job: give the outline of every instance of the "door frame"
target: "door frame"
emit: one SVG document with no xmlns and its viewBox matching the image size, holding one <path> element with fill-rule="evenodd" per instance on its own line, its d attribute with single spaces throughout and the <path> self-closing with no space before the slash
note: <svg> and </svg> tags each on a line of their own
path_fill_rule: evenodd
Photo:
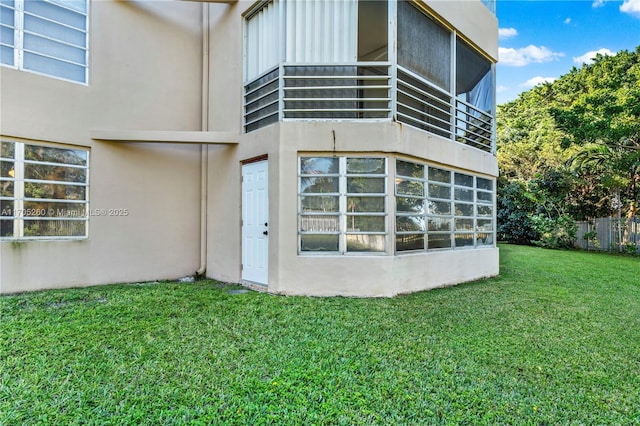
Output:
<svg viewBox="0 0 640 426">
<path fill-rule="evenodd" d="M 269 172 L 268 155 L 264 155 L 254 157 L 241 161 L 241 183 L 240 187 L 241 205 L 241 212 L 240 230 L 241 242 L 240 247 L 241 251 L 240 256 L 240 274 L 242 282 L 268 287 L 269 277 L 269 262 L 270 258 L 269 241 L 269 237 L 266 233 L 266 245 L 264 248 L 266 251 L 264 282 L 262 280 L 250 279 L 255 277 L 246 278 L 245 271 L 246 260 L 245 233 L 245 184 L 244 180 L 245 172 L 245 167 L 257 163 L 264 163 L 266 170 L 266 184 L 265 188 L 266 192 L 266 196 L 264 202 L 265 211 L 263 213 L 265 218 L 265 231 L 268 232 L 269 228 L 268 224 L 270 219 L 269 210 L 270 206 L 269 199 Z"/>
</svg>

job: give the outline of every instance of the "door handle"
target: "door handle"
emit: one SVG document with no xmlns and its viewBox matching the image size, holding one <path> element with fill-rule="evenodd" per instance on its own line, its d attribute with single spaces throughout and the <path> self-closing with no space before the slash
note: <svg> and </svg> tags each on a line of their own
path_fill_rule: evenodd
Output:
<svg viewBox="0 0 640 426">
<path fill-rule="evenodd" d="M 268 231 L 265 230 L 263 233 L 263 235 L 266 235 L 264 236 L 268 235 Z"/>
</svg>

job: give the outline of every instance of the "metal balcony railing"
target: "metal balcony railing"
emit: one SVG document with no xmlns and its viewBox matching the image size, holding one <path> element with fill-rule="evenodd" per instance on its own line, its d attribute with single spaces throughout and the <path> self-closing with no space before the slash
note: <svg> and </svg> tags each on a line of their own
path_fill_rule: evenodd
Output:
<svg viewBox="0 0 640 426">
<path fill-rule="evenodd" d="M 452 140 L 493 153 L 493 117 L 485 112 L 441 89 L 414 73 L 400 66 L 393 67 L 390 63 L 378 62 L 361 62 L 340 64 L 283 64 L 268 70 L 244 86 L 244 131 L 249 132 L 278 121 L 303 120 L 395 120 Z"/>
</svg>

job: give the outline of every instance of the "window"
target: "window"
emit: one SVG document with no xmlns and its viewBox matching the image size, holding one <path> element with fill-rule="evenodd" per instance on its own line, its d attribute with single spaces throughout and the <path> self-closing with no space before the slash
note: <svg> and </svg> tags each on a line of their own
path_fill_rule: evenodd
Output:
<svg viewBox="0 0 640 426">
<path fill-rule="evenodd" d="M 0 0 L 0 64 L 81 83 L 87 83 L 88 46 L 87 39 L 88 9 L 88 0 Z"/>
<path fill-rule="evenodd" d="M 475 50 L 461 38 L 456 39 L 456 106 L 457 110 L 456 121 L 456 139 L 460 142 L 479 147 L 491 145 L 492 134 L 493 100 L 493 80 L 492 63 Z"/>
<path fill-rule="evenodd" d="M 245 81 L 249 82 L 279 64 L 283 58 L 285 62 L 305 64 L 313 63 L 328 64 L 356 61 L 358 45 L 356 24 L 358 5 L 357 0 L 323 1 L 312 2 L 284 0 L 272 0 L 261 4 L 259 8 L 248 13 L 245 19 Z M 359 47 L 378 50 L 377 55 L 386 54 L 386 25 L 383 32 L 385 39 L 380 41 L 378 36 L 367 44 Z M 281 37 L 285 48 L 281 53 Z M 373 55 L 373 51 L 365 53 Z"/>
<path fill-rule="evenodd" d="M 398 65 L 402 66 L 446 91 L 451 91 L 451 67 L 452 33 L 420 10 L 409 1 L 398 1 L 397 6 L 398 19 L 397 30 Z"/>
<path fill-rule="evenodd" d="M 405 161 L 396 160 L 396 252 L 486 246 L 494 246 L 494 185 L 493 180 L 430 166 Z"/>
<path fill-rule="evenodd" d="M 4 239 L 55 238 L 75 238 L 87 236 L 88 200 L 88 150 L 61 148 L 5 141 L 0 144 L 0 237 Z"/>
<path fill-rule="evenodd" d="M 299 161 L 299 216 L 300 252 L 364 253 L 385 253 L 386 225 L 386 158 L 334 157 L 301 157 Z"/>
</svg>

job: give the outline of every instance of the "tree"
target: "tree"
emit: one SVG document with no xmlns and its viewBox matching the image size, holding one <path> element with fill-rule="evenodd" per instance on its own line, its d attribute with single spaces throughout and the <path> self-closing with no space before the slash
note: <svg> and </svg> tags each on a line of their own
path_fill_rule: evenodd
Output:
<svg viewBox="0 0 640 426">
<path fill-rule="evenodd" d="M 574 69 L 559 82 L 560 87 L 570 88 L 574 90 L 571 100 L 564 106 L 554 106 L 550 110 L 558 128 L 564 132 L 563 147 L 577 146 L 579 150 L 570 158 L 570 163 L 578 173 L 586 174 L 593 173 L 599 175 L 601 185 L 609 190 L 610 199 L 616 195 L 620 197 L 629 218 L 636 214 L 639 196 L 640 180 L 640 45 L 635 52 L 622 51 L 615 56 L 598 56 L 593 64 L 587 65 L 579 70 Z"/>
<path fill-rule="evenodd" d="M 499 106 L 496 117 L 498 156 L 501 177 L 506 180 L 498 185 L 498 206 L 506 211 L 498 213 L 499 236 L 524 240 L 514 222 L 517 217 L 522 223 L 523 236 L 537 234 L 537 238 L 551 229 L 570 236 L 571 221 L 610 215 L 616 212 L 614 201 L 620 201 L 627 218 L 636 214 L 640 193 L 640 45 L 635 52 L 622 51 L 614 56 L 598 56 L 593 63 L 572 69 L 565 75 L 553 82 L 540 85 L 522 94 L 515 101 Z M 564 240 L 550 238 L 565 244 Z"/>
</svg>

